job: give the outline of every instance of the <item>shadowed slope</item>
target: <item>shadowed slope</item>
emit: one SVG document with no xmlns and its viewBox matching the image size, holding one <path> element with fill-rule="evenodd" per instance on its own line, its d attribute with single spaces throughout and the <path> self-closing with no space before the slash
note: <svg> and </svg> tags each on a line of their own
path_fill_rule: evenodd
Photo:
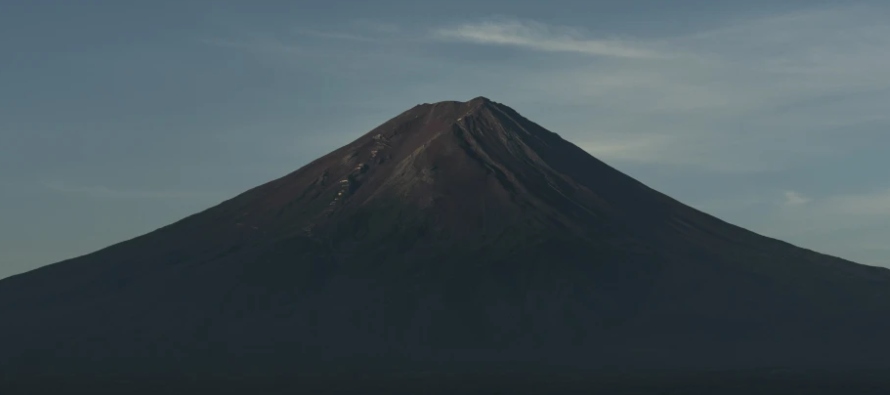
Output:
<svg viewBox="0 0 890 395">
<path fill-rule="evenodd" d="M 807 368 L 888 367 L 889 271 L 825 256 L 751 233 L 681 204 L 624 175 L 501 104 L 478 97 L 468 102 L 445 102 L 416 106 L 345 146 L 292 173 L 162 229 L 97 252 L 0 281 L 0 366 L 8 375 L 156 375 L 274 374 L 429 370 L 443 372 L 563 366 L 567 369 L 609 368 Z"/>
</svg>

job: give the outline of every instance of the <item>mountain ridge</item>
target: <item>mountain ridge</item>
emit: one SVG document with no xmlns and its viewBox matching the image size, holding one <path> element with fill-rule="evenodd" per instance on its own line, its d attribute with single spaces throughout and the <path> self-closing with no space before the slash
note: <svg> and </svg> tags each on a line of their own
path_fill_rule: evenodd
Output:
<svg viewBox="0 0 890 395">
<path fill-rule="evenodd" d="M 890 329 L 890 270 L 856 264 L 753 233 L 685 205 L 625 175 L 502 104 L 480 97 L 464 102 L 450 101 L 415 106 L 341 147 L 288 174 L 158 230 L 86 255 L 0 281 L 0 311 L 12 323 L 0 329 L 0 369 L 23 376 L 68 374 L 136 376 L 149 373 L 162 376 L 230 374 L 248 372 L 286 375 L 294 369 L 311 372 L 431 369 L 444 372 L 468 366 L 497 370 L 512 363 L 584 369 L 615 367 L 633 369 L 890 368 L 889 344 L 883 334 Z"/>
</svg>

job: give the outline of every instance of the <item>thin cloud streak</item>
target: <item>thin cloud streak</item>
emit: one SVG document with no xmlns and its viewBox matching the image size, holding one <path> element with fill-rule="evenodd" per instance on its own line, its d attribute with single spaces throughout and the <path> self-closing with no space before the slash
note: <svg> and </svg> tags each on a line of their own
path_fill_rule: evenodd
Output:
<svg viewBox="0 0 890 395">
<path fill-rule="evenodd" d="M 793 191 L 787 191 L 783 194 L 785 199 L 784 204 L 787 206 L 796 206 L 803 205 L 808 203 L 813 200 L 797 192 Z"/>
<path fill-rule="evenodd" d="M 677 54 L 671 58 L 631 60 L 615 57 L 580 67 L 528 72 L 518 76 L 525 90 L 536 92 L 541 101 L 588 107 L 600 114 L 588 122 L 569 125 L 560 132 L 589 142 L 590 151 L 606 160 L 663 165 L 694 166 L 716 172 L 752 172 L 771 171 L 851 153 L 860 148 L 855 139 L 838 138 L 853 129 L 878 126 L 889 121 L 885 108 L 890 95 L 890 23 L 860 8 L 814 10 L 738 22 L 734 25 L 692 35 L 669 38 L 656 42 L 639 39 L 625 42 L 631 48 L 654 48 Z M 508 34 L 498 29 L 506 43 L 524 40 L 529 34 Z M 572 36 L 568 43 L 587 40 L 582 36 Z M 605 148 L 595 148 L 597 141 L 606 141 Z M 561 30 L 566 28 L 548 27 L 539 31 Z M 540 42 L 549 42 L 547 37 L 539 33 Z"/>
<path fill-rule="evenodd" d="M 434 37 L 444 40 L 487 45 L 511 46 L 549 52 L 564 52 L 588 55 L 623 58 L 652 59 L 668 57 L 662 53 L 617 40 L 599 40 L 585 38 L 583 33 L 580 29 L 561 27 L 553 27 L 540 23 L 531 21 L 509 20 L 504 19 L 475 23 L 462 24 L 452 27 L 438 29 L 433 32 Z"/>
</svg>

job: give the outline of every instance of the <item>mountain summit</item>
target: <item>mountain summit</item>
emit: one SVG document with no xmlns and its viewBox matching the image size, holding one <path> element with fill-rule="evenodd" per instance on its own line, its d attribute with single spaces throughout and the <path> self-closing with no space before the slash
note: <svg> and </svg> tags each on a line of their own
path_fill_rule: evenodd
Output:
<svg viewBox="0 0 890 395">
<path fill-rule="evenodd" d="M 285 176 L 166 227 L 100 251 L 0 281 L 0 369 L 7 378 L 188 378 L 197 380 L 225 376 L 326 376 L 341 374 L 461 373 L 522 375 L 527 372 L 670 369 L 694 372 L 711 369 L 890 369 L 890 271 L 830 257 L 749 232 L 684 205 L 628 177 L 504 105 L 481 97 L 465 102 L 450 101 L 415 106 L 346 145 Z"/>
</svg>

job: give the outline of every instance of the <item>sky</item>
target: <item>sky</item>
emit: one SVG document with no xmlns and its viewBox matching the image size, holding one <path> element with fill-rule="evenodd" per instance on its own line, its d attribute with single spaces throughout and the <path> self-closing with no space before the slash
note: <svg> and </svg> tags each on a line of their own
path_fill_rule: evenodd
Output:
<svg viewBox="0 0 890 395">
<path fill-rule="evenodd" d="M 354 139 L 416 104 L 483 96 L 505 104 L 627 174 L 687 204 L 764 235 L 861 263 L 890 267 L 890 13 L 887 1 L 550 0 L 348 1 L 282 0 L 20 1 L 0 1 L 0 278 L 80 255 L 147 233 L 289 172 Z"/>
</svg>

